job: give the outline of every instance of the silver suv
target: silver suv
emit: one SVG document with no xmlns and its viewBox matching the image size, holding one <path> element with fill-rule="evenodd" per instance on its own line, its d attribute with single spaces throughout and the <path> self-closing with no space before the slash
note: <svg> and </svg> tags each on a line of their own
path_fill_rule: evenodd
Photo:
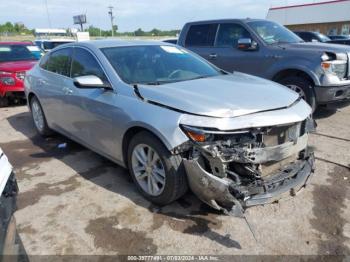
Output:
<svg viewBox="0 0 350 262">
<path fill-rule="evenodd" d="M 314 126 L 310 117 L 311 109 L 296 93 L 285 87 L 270 81 L 240 73 L 228 73 L 217 68 L 200 57 L 181 47 L 166 43 L 145 42 L 92 41 L 65 45 L 58 47 L 43 57 L 40 62 L 25 77 L 25 90 L 36 128 L 41 135 L 48 135 L 54 130 L 84 145 L 128 169 L 137 187 L 146 198 L 155 203 L 163 205 L 174 201 L 185 193 L 188 185 L 199 198 L 213 207 L 231 214 L 240 214 L 245 207 L 271 202 L 285 193 L 293 194 L 305 185 L 312 173 L 314 158 L 307 146 L 308 133 Z"/>
</svg>

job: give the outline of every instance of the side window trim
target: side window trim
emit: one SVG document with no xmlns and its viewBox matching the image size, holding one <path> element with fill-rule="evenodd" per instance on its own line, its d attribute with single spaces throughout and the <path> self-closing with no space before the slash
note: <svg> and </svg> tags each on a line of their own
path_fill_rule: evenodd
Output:
<svg viewBox="0 0 350 262">
<path fill-rule="evenodd" d="M 107 80 L 109 84 L 113 87 L 111 83 L 111 81 L 105 69 L 97 56 L 88 48 L 81 46 L 73 46 L 72 56 L 71 63 L 70 78 L 72 78 L 73 80 L 72 74 L 72 70 L 73 66 L 72 65 L 75 53 L 75 50 L 79 48 L 88 52 L 97 62 Z"/>
</svg>

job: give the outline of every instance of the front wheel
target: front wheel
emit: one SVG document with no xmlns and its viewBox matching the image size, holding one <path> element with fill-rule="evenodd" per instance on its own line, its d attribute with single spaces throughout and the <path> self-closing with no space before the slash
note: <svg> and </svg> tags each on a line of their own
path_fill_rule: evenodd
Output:
<svg viewBox="0 0 350 262">
<path fill-rule="evenodd" d="M 187 190 L 187 177 L 182 162 L 182 158 L 178 155 L 174 155 L 170 153 L 160 140 L 149 132 L 144 131 L 135 135 L 130 142 L 128 148 L 128 165 L 129 171 L 139 191 L 143 194 L 145 198 L 154 203 L 160 205 L 166 205 L 181 197 Z"/>
<path fill-rule="evenodd" d="M 279 81 L 279 83 L 286 86 L 292 90 L 298 93 L 302 99 L 303 99 L 309 104 L 312 109 L 312 112 L 314 112 L 316 108 L 316 98 L 313 89 L 312 84 L 307 80 L 301 77 L 295 76 L 291 76 L 289 77 L 283 78 L 283 79 Z"/>
</svg>

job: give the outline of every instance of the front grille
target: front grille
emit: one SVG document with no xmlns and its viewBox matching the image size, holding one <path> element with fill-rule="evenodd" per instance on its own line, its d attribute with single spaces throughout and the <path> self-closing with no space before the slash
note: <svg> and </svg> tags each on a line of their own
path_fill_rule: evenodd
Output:
<svg viewBox="0 0 350 262">
<path fill-rule="evenodd" d="M 16 77 L 19 79 L 23 81 L 25 77 L 26 73 L 25 71 L 20 71 L 22 72 L 16 72 Z"/>
</svg>

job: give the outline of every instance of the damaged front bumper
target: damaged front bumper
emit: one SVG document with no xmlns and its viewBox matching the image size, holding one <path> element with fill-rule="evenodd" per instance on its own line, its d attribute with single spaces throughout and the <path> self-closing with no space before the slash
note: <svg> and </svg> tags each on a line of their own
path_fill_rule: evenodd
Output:
<svg viewBox="0 0 350 262">
<path fill-rule="evenodd" d="M 249 138 L 249 135 L 218 136 L 221 139 L 204 144 L 195 144 L 191 156 L 183 159 L 190 187 L 199 199 L 218 210 L 222 210 L 224 213 L 237 216 L 243 215 L 244 209 L 256 205 L 261 205 L 274 202 L 288 195 L 293 196 L 308 184 L 314 170 L 314 155 L 307 146 L 308 134 L 314 128 L 311 118 L 303 124 L 298 123 L 288 126 L 276 127 L 257 133 Z"/>
<path fill-rule="evenodd" d="M 190 160 L 184 160 L 184 164 L 188 175 L 188 181 L 193 192 L 204 202 L 216 209 L 221 210 L 228 214 L 237 215 L 241 215 L 245 208 L 256 205 L 261 205 L 274 202 L 286 195 L 294 196 L 299 191 L 307 185 L 314 170 L 314 157 L 313 153 L 309 153 L 305 158 L 287 167 L 283 170 L 265 180 L 259 185 L 239 189 L 229 180 L 224 178 L 220 178 L 211 174 L 202 168 L 198 161 L 194 159 Z M 244 190 L 248 194 L 241 198 L 237 197 L 240 191 Z"/>
</svg>

